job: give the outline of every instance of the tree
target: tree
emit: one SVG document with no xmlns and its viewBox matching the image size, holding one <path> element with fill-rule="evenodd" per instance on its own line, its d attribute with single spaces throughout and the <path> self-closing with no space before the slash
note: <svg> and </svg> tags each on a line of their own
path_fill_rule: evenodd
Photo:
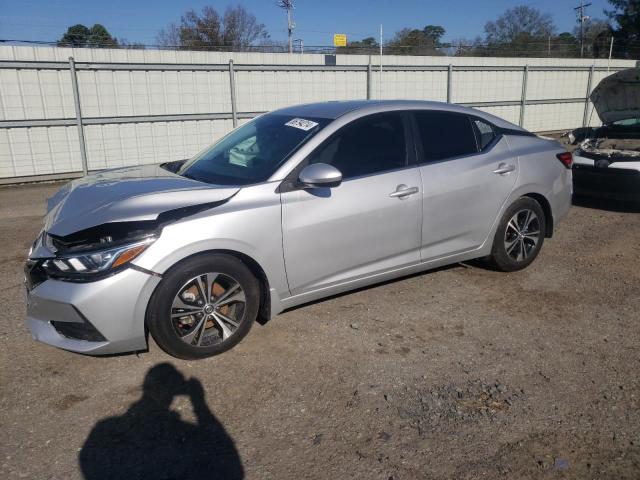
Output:
<svg viewBox="0 0 640 480">
<path fill-rule="evenodd" d="M 379 50 L 379 44 L 374 37 L 367 37 L 363 39 L 358 41 L 348 42 L 346 47 L 336 47 L 336 53 L 341 54 L 376 54 Z"/>
<path fill-rule="evenodd" d="M 608 22 L 604 20 L 595 18 L 585 22 L 583 30 L 585 51 L 584 52 L 585 56 L 601 56 L 603 39 L 608 46 L 607 38 L 611 39 L 612 29 Z M 574 29 L 573 34 L 576 38 L 579 46 L 580 36 L 580 25 L 578 24 Z M 596 55 L 596 51 L 599 53 Z"/>
<path fill-rule="evenodd" d="M 618 27 L 614 33 L 614 51 L 616 56 L 630 58 L 638 58 L 640 55 L 640 0 L 608 0 L 613 8 L 611 11 L 605 11 L 606 15 L 617 24 Z"/>
<path fill-rule="evenodd" d="M 446 31 L 442 26 L 436 25 L 426 25 L 422 31 L 425 37 L 430 40 L 435 47 L 439 47 L 444 46 L 440 41 L 443 36 L 445 35 Z"/>
<path fill-rule="evenodd" d="M 580 52 L 580 47 L 578 38 L 573 34 L 569 32 L 562 32 L 553 39 L 551 43 L 551 52 L 554 57 L 578 57 Z"/>
<path fill-rule="evenodd" d="M 87 46 L 92 47 L 102 48 L 117 47 L 118 43 L 117 39 L 111 36 L 111 35 L 103 25 L 99 24 L 94 24 L 90 30 L 90 34 L 87 41 Z"/>
<path fill-rule="evenodd" d="M 85 26 L 81 24 L 70 26 L 67 31 L 58 41 L 58 46 L 73 47 L 82 47 L 86 46 L 90 34 L 90 30 Z"/>
<path fill-rule="evenodd" d="M 58 46 L 71 47 L 87 47 L 100 48 L 98 47 L 115 48 L 119 47 L 117 39 L 112 36 L 102 24 L 95 24 L 90 29 L 82 24 L 78 24 L 68 28 L 67 32 L 63 35 L 59 41 L 57 42 Z"/>
<path fill-rule="evenodd" d="M 532 7 L 521 5 L 507 10 L 495 21 L 485 23 L 485 41 L 487 52 L 493 55 L 519 55 L 524 56 L 547 55 L 549 37 L 553 36 L 556 29 L 551 16 Z"/>
<path fill-rule="evenodd" d="M 442 46 L 439 39 L 445 34 L 445 30 L 442 26 L 428 25 L 421 30 L 406 28 L 400 30 L 395 33 L 394 37 L 388 45 L 388 51 L 393 54 L 432 55 L 442 55 L 438 48 Z"/>
<path fill-rule="evenodd" d="M 242 49 L 257 43 L 263 43 L 270 38 L 264 24 L 258 22 L 255 16 L 249 12 L 242 6 L 228 7 L 222 16 L 212 6 L 205 6 L 199 14 L 193 10 L 187 11 L 182 17 L 179 25 L 172 24 L 166 29 L 159 33 L 157 40 L 159 45 L 177 47 L 184 49 L 209 49 L 219 47 L 224 47 L 230 49 Z"/>
</svg>

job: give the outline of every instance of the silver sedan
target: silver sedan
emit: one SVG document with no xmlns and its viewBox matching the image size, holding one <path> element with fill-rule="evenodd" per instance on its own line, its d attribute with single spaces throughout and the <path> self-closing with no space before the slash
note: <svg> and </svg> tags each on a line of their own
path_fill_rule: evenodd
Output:
<svg viewBox="0 0 640 480">
<path fill-rule="evenodd" d="M 35 339 L 67 350 L 89 354 L 108 354 L 146 349 L 148 331 L 166 352 L 180 358 L 200 358 L 220 353 L 240 342 L 255 320 L 264 321 L 287 308 L 360 287 L 448 264 L 479 258 L 496 270 L 515 271 L 530 265 L 571 205 L 571 156 L 556 143 L 482 111 L 442 103 L 406 101 L 351 101 L 303 105 L 278 110 L 253 119 L 189 160 L 104 171 L 70 182 L 50 199 L 44 227 L 31 249 L 25 269 L 28 294 L 28 324 Z"/>
</svg>

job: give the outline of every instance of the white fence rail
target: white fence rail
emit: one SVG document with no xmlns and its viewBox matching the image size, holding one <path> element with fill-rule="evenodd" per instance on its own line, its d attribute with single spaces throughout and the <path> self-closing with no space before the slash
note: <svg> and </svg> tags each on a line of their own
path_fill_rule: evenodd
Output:
<svg viewBox="0 0 640 480">
<path fill-rule="evenodd" d="M 455 102 L 488 111 L 534 131 L 566 129 L 598 122 L 590 112 L 589 93 L 605 75 L 635 65 L 627 60 L 610 64 L 561 59 L 492 59 L 432 57 L 384 57 L 381 77 L 378 57 L 343 55 L 327 66 L 324 55 L 242 54 L 222 54 L 176 52 L 170 59 L 162 52 L 127 52 L 102 50 L 40 49 L 20 50 L 28 47 L 2 47 L 0 51 L 0 184 L 77 176 L 93 170 L 144 163 L 153 163 L 189 157 L 237 125 L 261 112 L 293 104 L 318 101 L 370 98 L 400 99 L 405 98 Z M 63 54 L 70 54 L 67 60 L 60 60 Z"/>
</svg>

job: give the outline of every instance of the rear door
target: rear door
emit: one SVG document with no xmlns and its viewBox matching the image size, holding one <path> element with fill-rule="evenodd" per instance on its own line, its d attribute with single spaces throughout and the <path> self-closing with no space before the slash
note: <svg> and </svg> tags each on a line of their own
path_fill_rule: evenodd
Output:
<svg viewBox="0 0 640 480">
<path fill-rule="evenodd" d="M 419 262 L 421 215 L 422 205 L 420 176 L 416 165 L 409 166 L 409 154 L 412 150 L 409 134 L 410 124 L 407 115 L 400 112 L 392 112 L 367 116 L 345 126 L 320 145 L 298 169 L 309 163 L 327 163 L 339 169 L 343 175 L 343 183 L 333 188 L 295 189 L 281 193 L 283 246 L 288 281 L 292 295 L 325 288 Z"/>
<path fill-rule="evenodd" d="M 415 112 L 413 116 L 418 146 L 418 157 L 423 185 L 423 213 L 421 256 L 423 261 L 471 250 L 483 244 L 502 206 L 514 187 L 518 172 L 518 159 L 512 157 L 505 138 L 501 135 L 486 121 L 457 112 L 430 110 Z"/>
</svg>

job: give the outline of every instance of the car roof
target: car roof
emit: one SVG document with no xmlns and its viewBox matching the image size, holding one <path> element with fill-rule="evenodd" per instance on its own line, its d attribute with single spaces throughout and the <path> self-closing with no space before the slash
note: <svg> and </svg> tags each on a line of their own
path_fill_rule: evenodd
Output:
<svg viewBox="0 0 640 480">
<path fill-rule="evenodd" d="M 304 104 L 286 107 L 272 112 L 280 114 L 311 118 L 322 118 L 334 120 L 348 113 L 358 111 L 363 114 L 397 110 L 413 110 L 417 109 L 451 111 L 480 117 L 499 127 L 520 130 L 525 130 L 518 126 L 501 118 L 480 110 L 455 104 L 431 101 L 405 100 L 350 100 L 346 101 L 333 101 Z"/>
</svg>

